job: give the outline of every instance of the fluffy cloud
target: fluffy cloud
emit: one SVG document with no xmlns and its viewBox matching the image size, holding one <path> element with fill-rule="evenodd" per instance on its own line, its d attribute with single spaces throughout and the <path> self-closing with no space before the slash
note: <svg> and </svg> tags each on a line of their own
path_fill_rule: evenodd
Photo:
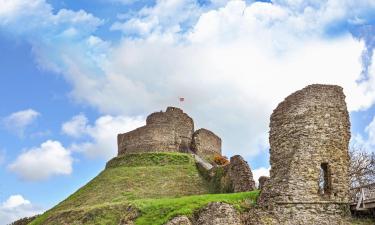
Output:
<svg viewBox="0 0 375 225">
<path fill-rule="evenodd" d="M 239 153 L 249 156 L 257 154 L 267 145 L 267 135 L 269 116 L 278 103 L 286 96 L 294 91 L 312 83 L 329 83 L 343 86 L 347 95 L 348 106 L 352 110 L 364 109 L 372 105 L 375 99 L 375 93 L 372 89 L 372 79 L 365 82 L 358 82 L 362 69 L 360 61 L 364 43 L 346 33 L 336 37 L 327 38 L 322 33 L 328 19 L 313 23 L 311 18 L 316 18 L 321 11 L 312 9 L 310 13 L 295 14 L 289 9 L 277 4 L 265 3 L 255 3 L 247 5 L 242 1 L 231 1 L 224 7 L 202 13 L 196 23 L 190 31 L 182 34 L 167 35 L 154 32 L 140 39 L 126 39 L 118 46 L 114 48 L 100 79 L 85 76 L 85 71 L 76 67 L 73 72 L 86 81 L 74 86 L 73 94 L 79 101 L 91 103 L 103 112 L 133 114 L 139 112 L 148 112 L 163 108 L 167 105 L 176 104 L 178 96 L 185 96 L 184 109 L 195 118 L 199 128 L 203 126 L 212 129 L 223 138 L 224 149 L 226 153 Z"/>
<path fill-rule="evenodd" d="M 81 114 L 80 114 L 76 116 L 75 116 L 69 121 L 63 124 L 62 127 L 62 132 L 70 136 L 75 137 L 79 137 L 85 134 L 86 132 L 86 131 L 88 120 L 85 115 Z"/>
<path fill-rule="evenodd" d="M 24 110 L 16 112 L 15 112 L 4 118 L 3 119 L 2 121 L 5 128 L 21 136 L 23 136 L 26 127 L 33 123 L 40 115 L 40 113 L 32 109 L 26 109 L 28 110 Z"/>
<path fill-rule="evenodd" d="M 15 161 L 9 165 L 9 169 L 14 172 L 18 175 L 23 179 L 30 181 L 36 181 L 48 179 L 50 177 L 56 175 L 68 175 L 72 173 L 72 166 L 73 160 L 69 151 L 63 147 L 61 143 L 57 141 L 49 140 L 43 143 L 42 143 L 40 147 L 33 148 L 25 150 L 21 155 L 19 155 Z"/>
<path fill-rule="evenodd" d="M 69 121 L 62 125 L 62 131 L 66 134 L 76 138 L 86 136 L 89 140 L 76 143 L 71 146 L 71 149 L 75 151 L 82 152 L 90 157 L 102 157 L 107 159 L 113 157 L 117 154 L 117 134 L 126 132 L 132 130 L 145 124 L 144 119 L 120 116 L 114 117 L 109 115 L 98 118 L 93 125 L 88 124 L 88 119 L 83 115 L 81 114 L 74 117 Z"/>
<path fill-rule="evenodd" d="M 0 5 L 2 6 L 0 10 L 0 25 L 13 25 L 17 23 L 22 22 L 27 23 L 28 26 L 24 26 L 19 28 L 13 27 L 6 27 L 20 32 L 31 31 L 34 29 L 41 29 L 48 27 L 59 25 L 68 25 L 72 26 L 85 24 L 84 28 L 94 29 L 103 22 L 100 19 L 96 18 L 92 15 L 82 10 L 78 11 L 73 11 L 65 9 L 60 9 L 55 15 L 53 12 L 53 7 L 44 0 L 0 0 Z M 52 22 L 54 24 L 49 24 Z"/>
<path fill-rule="evenodd" d="M 367 79 L 361 79 L 362 67 L 360 60 L 366 44 L 364 40 L 353 36 L 346 27 L 358 26 L 370 21 L 375 7 L 374 1 L 326 0 L 322 1 L 298 0 L 275 0 L 271 2 L 216 1 L 209 7 L 199 5 L 194 1 L 168 0 L 158 0 L 154 6 L 144 7 L 131 18 L 113 24 L 112 29 L 124 31 L 122 41 L 109 43 L 89 33 L 101 23 L 94 16 L 83 16 L 84 12 L 70 12 L 73 16 L 66 16 L 64 12 L 53 14 L 51 10 L 44 10 L 39 14 L 48 14 L 45 21 L 64 21 L 60 23 L 41 23 L 55 26 L 52 33 L 38 34 L 39 38 L 32 40 L 35 53 L 40 63 L 45 67 L 60 72 L 72 86 L 71 96 L 78 101 L 95 107 L 104 114 L 134 116 L 163 109 L 168 105 L 176 105 L 179 96 L 184 96 L 186 100 L 183 107 L 197 121 L 197 127 L 207 127 L 222 136 L 225 154 L 239 153 L 249 157 L 258 154 L 267 146 L 267 135 L 269 116 L 278 103 L 290 93 L 312 83 L 329 83 L 343 86 L 350 110 L 363 110 L 373 105 L 375 98 L 374 70 L 369 70 Z M 115 154 L 115 134 L 103 139 L 104 134 L 94 135 L 95 127 L 103 126 L 116 117 L 111 117 L 90 127 L 93 133 L 85 132 L 93 141 L 80 143 L 80 147 L 85 151 L 97 154 L 106 150 L 92 147 L 96 144 L 112 142 L 111 152 L 106 152 L 107 156 Z M 8 21 L 19 21 L 26 18 L 22 15 L 18 17 L 2 16 Z M 84 29 L 83 19 L 66 19 L 59 18 L 85 18 L 90 21 L 88 28 Z M 333 32 L 341 27 L 340 32 Z M 45 18 L 39 15 L 35 18 Z"/>
<path fill-rule="evenodd" d="M 4 225 L 9 224 L 20 218 L 33 216 L 42 213 L 43 210 L 39 207 L 34 206 L 30 201 L 26 199 L 21 195 L 12 195 L 5 201 L 0 205 L 0 225 Z"/>
<path fill-rule="evenodd" d="M 362 149 L 367 151 L 374 152 L 375 152 L 375 115 L 372 120 L 366 127 L 364 131 L 364 135 L 362 135 L 358 133 L 353 135 L 351 142 L 351 143 L 353 146 L 353 147 Z"/>
<path fill-rule="evenodd" d="M 180 24 L 184 23 L 185 25 L 193 23 L 199 16 L 201 9 L 197 1 L 193 0 L 157 0 L 154 7 L 145 7 L 137 13 L 137 15 L 123 23 L 119 22 L 114 23 L 111 28 L 113 30 L 119 30 L 129 34 L 130 33 L 143 36 L 147 36 L 153 33 L 166 33 L 173 32 L 171 33 L 180 32 L 183 28 Z"/>
<path fill-rule="evenodd" d="M 259 177 L 264 176 L 268 176 L 269 178 L 270 174 L 270 168 L 269 168 L 262 167 L 258 168 L 252 171 L 253 175 L 253 178 L 256 183 L 257 186 L 259 183 L 258 181 Z"/>
</svg>

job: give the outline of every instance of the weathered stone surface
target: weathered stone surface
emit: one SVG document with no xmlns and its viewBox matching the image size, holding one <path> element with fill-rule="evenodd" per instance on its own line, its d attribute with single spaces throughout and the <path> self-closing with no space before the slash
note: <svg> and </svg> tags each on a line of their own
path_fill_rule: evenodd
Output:
<svg viewBox="0 0 375 225">
<path fill-rule="evenodd" d="M 246 213 L 242 213 L 241 216 L 241 220 L 244 225 L 281 225 L 277 219 L 273 214 L 268 211 L 266 211 L 263 209 L 255 206 L 255 207 L 250 208 Z"/>
<path fill-rule="evenodd" d="M 324 224 L 328 221 L 332 224 L 340 224 L 340 218 L 347 213 L 347 206 L 349 194 L 348 164 L 349 166 L 348 145 L 350 137 L 350 123 L 344 95 L 341 87 L 332 85 L 311 85 L 290 95 L 276 108 L 271 116 L 270 131 L 270 162 L 271 166 L 270 179 L 262 190 L 258 203 L 273 210 L 279 218 L 281 224 Z M 320 175 L 324 174 L 325 188 L 320 187 Z"/>
<path fill-rule="evenodd" d="M 192 119 L 185 113 L 181 109 L 173 107 L 168 107 L 166 112 L 157 112 L 147 116 L 146 125 L 126 133 L 118 135 L 118 154 L 120 155 L 130 153 L 151 152 L 186 152 L 190 147 L 194 130 L 194 124 Z"/>
<path fill-rule="evenodd" d="M 342 210 L 335 208 L 338 206 L 335 204 L 329 204 L 322 208 L 321 205 L 311 204 L 299 204 L 294 206 L 290 205 L 282 205 L 278 206 L 271 211 L 264 210 L 263 208 L 257 207 L 250 208 L 246 213 L 242 213 L 241 216 L 242 223 L 245 225 L 311 225 L 347 225 L 351 224 L 346 216 L 337 212 Z M 325 212 L 328 208 L 329 213 Z"/>
<path fill-rule="evenodd" d="M 230 205 L 225 203 L 215 202 L 209 204 L 198 212 L 195 218 L 196 221 L 193 223 L 196 225 L 242 225 L 241 221 L 240 216 L 236 210 Z"/>
<path fill-rule="evenodd" d="M 170 221 L 165 224 L 166 225 L 192 225 L 192 224 L 188 217 L 184 216 L 178 216 L 180 217 L 176 217 L 174 218 Z"/>
<path fill-rule="evenodd" d="M 194 123 L 191 117 L 190 117 L 179 108 L 172 107 L 168 107 L 165 112 L 156 112 L 149 115 L 146 120 L 146 125 L 129 132 L 122 134 L 118 134 L 118 155 L 147 152 L 193 152 L 197 155 L 211 162 L 216 154 L 221 155 L 221 139 L 211 131 L 202 128 L 194 132 Z"/>
<path fill-rule="evenodd" d="M 193 136 L 192 149 L 196 154 L 204 158 L 209 161 L 212 161 L 215 155 L 221 155 L 221 139 L 217 135 L 210 131 L 202 128 L 194 132 Z"/>
<path fill-rule="evenodd" d="M 343 205 L 338 204 L 334 203 L 309 204 L 303 203 L 299 204 L 297 203 L 288 204 L 276 205 L 273 211 L 276 216 L 278 220 L 278 224 L 285 225 L 345 225 L 349 225 L 348 218 L 346 212 L 347 208 Z"/>
<path fill-rule="evenodd" d="M 261 190 L 263 189 L 267 181 L 268 183 L 270 178 L 266 176 L 260 176 L 258 180 L 259 184 L 259 185 L 258 189 Z"/>
<path fill-rule="evenodd" d="M 229 164 L 222 166 L 215 166 L 211 169 L 207 169 L 203 166 L 201 164 L 197 163 L 198 168 L 209 184 L 211 192 L 216 193 L 227 193 L 242 192 L 251 191 L 255 189 L 255 184 L 251 170 L 247 162 L 240 156 L 236 154 L 236 156 L 231 157 Z"/>
<path fill-rule="evenodd" d="M 234 156 L 230 158 L 229 170 L 229 174 L 228 174 L 230 178 L 233 190 L 233 192 L 240 192 L 251 191 L 255 189 L 255 184 L 251 170 L 247 162 L 239 155 Z"/>
</svg>

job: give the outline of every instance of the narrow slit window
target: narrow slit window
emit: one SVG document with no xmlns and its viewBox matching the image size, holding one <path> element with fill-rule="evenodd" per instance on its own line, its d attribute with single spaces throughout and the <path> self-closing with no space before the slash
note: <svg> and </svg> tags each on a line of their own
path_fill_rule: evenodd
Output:
<svg viewBox="0 0 375 225">
<path fill-rule="evenodd" d="M 328 163 L 322 163 L 320 168 L 319 183 L 319 193 L 322 195 L 326 195 L 330 193 L 330 189 L 329 168 Z"/>
</svg>

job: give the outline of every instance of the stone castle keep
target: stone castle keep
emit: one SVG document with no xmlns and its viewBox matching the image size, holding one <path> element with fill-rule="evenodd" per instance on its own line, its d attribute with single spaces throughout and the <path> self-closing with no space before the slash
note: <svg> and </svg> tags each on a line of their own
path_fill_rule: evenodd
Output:
<svg viewBox="0 0 375 225">
<path fill-rule="evenodd" d="M 156 112 L 149 115 L 146 120 L 146 125 L 126 133 L 118 135 L 118 155 L 133 153 L 148 152 L 182 152 L 187 153 L 191 151 L 204 158 L 208 159 L 212 159 L 216 154 L 221 155 L 221 139 L 211 131 L 204 129 L 200 129 L 194 132 L 194 124 L 193 119 L 186 114 L 181 109 L 169 106 L 165 112 Z"/>
</svg>

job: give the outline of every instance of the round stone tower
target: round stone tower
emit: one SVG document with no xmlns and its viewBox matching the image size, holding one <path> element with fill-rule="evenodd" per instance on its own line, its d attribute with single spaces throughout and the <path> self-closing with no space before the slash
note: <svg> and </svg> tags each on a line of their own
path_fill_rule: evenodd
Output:
<svg viewBox="0 0 375 225">
<path fill-rule="evenodd" d="M 342 87 L 331 85 L 316 85 L 308 86 L 292 94 L 277 106 L 271 116 L 269 139 L 270 143 L 270 162 L 271 166 L 270 179 L 262 193 L 259 200 L 261 204 L 277 207 L 281 215 L 288 215 L 293 217 L 293 212 L 298 212 L 295 219 L 305 221 L 300 224 L 325 224 L 324 219 L 338 225 L 335 220 L 337 214 L 345 214 L 345 206 L 348 202 L 349 194 L 349 180 L 348 173 L 349 163 L 348 146 L 350 138 L 350 122 Z M 321 214 L 310 217 L 311 213 Z M 331 215 L 326 218 L 324 215 Z"/>
<path fill-rule="evenodd" d="M 179 108 L 172 107 L 168 107 L 165 112 L 156 112 L 149 115 L 146 120 L 146 126 L 141 127 L 126 133 L 118 135 L 118 155 L 131 153 L 152 152 L 186 152 L 190 147 L 194 130 L 194 123 L 191 117 L 190 117 Z"/>
</svg>

